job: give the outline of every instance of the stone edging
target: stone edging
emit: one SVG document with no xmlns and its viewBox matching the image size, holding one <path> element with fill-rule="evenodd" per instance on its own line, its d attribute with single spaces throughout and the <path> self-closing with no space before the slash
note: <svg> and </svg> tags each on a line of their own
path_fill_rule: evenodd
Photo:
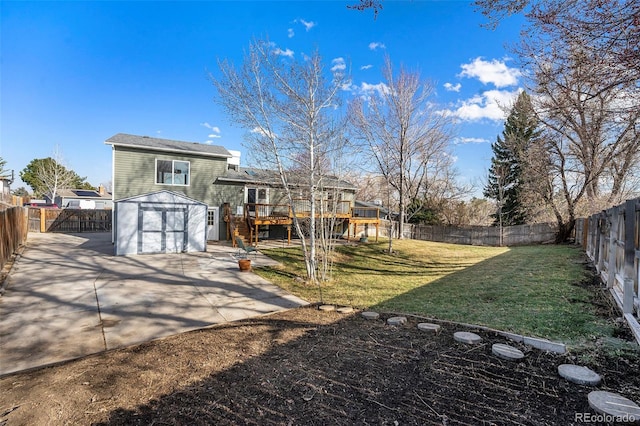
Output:
<svg viewBox="0 0 640 426">
<path fill-rule="evenodd" d="M 410 314 L 402 314 L 402 315 L 409 316 L 414 318 L 431 322 L 438 322 L 447 324 L 463 326 L 463 327 L 481 330 L 487 332 L 492 332 L 507 338 L 513 341 L 525 344 L 535 348 L 560 354 L 564 354 L 568 351 L 564 343 L 550 341 L 550 340 L 525 336 L 519 334 L 498 330 L 483 326 L 452 321 L 426 317 Z M 400 315 L 396 313 L 385 313 L 391 315 Z"/>
</svg>

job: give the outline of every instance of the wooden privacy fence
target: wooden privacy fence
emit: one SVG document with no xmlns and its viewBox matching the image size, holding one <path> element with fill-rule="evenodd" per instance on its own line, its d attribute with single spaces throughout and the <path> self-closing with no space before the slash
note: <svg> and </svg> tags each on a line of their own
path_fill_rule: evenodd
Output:
<svg viewBox="0 0 640 426">
<path fill-rule="evenodd" d="M 112 229 L 112 210 L 93 210 L 71 209 L 57 209 L 29 208 L 29 230 L 33 232 L 49 232 L 72 233 L 95 232 L 110 232 Z"/>
<path fill-rule="evenodd" d="M 1 271 L 5 264 L 22 244 L 27 240 L 28 224 L 27 209 L 23 207 L 16 207 L 0 210 L 0 269 Z"/>
<path fill-rule="evenodd" d="M 493 226 L 467 226 L 463 227 L 449 226 L 440 226 L 405 224 L 404 231 L 404 237 L 410 239 L 468 245 L 493 246 L 500 246 L 500 228 Z M 556 225 L 545 223 L 539 224 L 510 226 L 502 228 L 503 240 L 503 245 L 507 246 L 537 244 L 554 241 L 557 230 Z M 379 228 L 381 236 L 388 236 L 389 221 L 381 219 Z M 398 228 L 398 223 L 393 221 L 393 236 L 397 238 Z M 365 231 L 365 226 L 359 226 L 355 235 L 363 235 Z M 375 229 L 369 225 L 368 236 Z"/>
<path fill-rule="evenodd" d="M 638 280 L 640 268 L 640 197 L 584 219 L 578 219 L 576 223 L 576 243 L 581 244 L 587 255 L 593 262 L 603 282 L 611 292 L 633 332 L 640 344 L 640 327 L 636 315 L 640 309 Z"/>
</svg>

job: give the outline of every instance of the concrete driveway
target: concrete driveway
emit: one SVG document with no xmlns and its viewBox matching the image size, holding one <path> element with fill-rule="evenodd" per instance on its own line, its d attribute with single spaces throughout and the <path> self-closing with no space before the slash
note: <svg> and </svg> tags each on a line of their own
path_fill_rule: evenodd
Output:
<svg viewBox="0 0 640 426">
<path fill-rule="evenodd" d="M 114 257 L 110 233 L 80 234 L 45 234 L 31 233 L 24 254 L 16 262 L 5 284 L 5 293 L 0 299 L 0 375 L 68 360 L 111 349 L 139 343 L 212 325 L 305 305 L 305 301 L 289 294 L 253 273 L 239 272 L 232 248 L 220 245 L 209 245 L 207 253 L 166 254 Z M 259 253 L 251 265 L 264 265 L 276 262 Z"/>
</svg>

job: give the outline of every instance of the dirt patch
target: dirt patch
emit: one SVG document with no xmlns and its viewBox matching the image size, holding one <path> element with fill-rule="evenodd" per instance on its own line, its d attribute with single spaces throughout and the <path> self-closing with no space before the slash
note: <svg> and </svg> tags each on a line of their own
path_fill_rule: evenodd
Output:
<svg viewBox="0 0 640 426">
<path fill-rule="evenodd" d="M 557 376 L 556 369 L 560 363 L 575 362 L 575 356 L 551 354 L 516 344 L 527 355 L 523 362 L 509 362 L 491 355 L 491 343 L 506 343 L 505 338 L 492 334 L 477 332 L 485 339 L 480 345 L 470 346 L 454 342 L 452 332 L 465 329 L 444 323 L 438 335 L 417 329 L 415 319 L 400 327 L 386 326 L 384 314 L 379 321 L 366 321 L 357 314 L 347 316 L 334 312 L 322 312 L 312 307 L 299 309 L 184 334 L 35 371 L 0 378 L 2 401 L 0 408 L 0 424 L 17 425 L 68 424 L 140 425 L 155 424 L 391 424 L 488 424 L 575 424 L 575 413 L 590 412 L 586 396 L 592 388 L 568 383 Z M 604 357 L 594 357 L 592 366 L 605 377 L 600 389 L 618 392 L 635 401 L 640 400 L 639 362 Z"/>
</svg>

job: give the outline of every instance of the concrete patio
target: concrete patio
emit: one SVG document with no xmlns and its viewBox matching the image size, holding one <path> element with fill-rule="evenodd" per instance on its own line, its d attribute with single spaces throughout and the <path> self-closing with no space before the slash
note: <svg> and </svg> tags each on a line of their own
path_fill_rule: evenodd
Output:
<svg viewBox="0 0 640 426">
<path fill-rule="evenodd" d="M 31 233 L 24 253 L 17 260 L 5 283 L 5 293 L 0 299 L 0 375 L 60 362 L 107 350 L 139 343 L 187 331 L 305 305 L 305 301 L 289 294 L 253 273 L 239 272 L 234 249 L 224 245 L 208 245 L 208 252 L 130 256 L 114 256 L 110 233 L 80 234 L 47 234 Z M 259 253 L 251 260 L 254 266 L 273 264 L 272 260 Z"/>
</svg>

